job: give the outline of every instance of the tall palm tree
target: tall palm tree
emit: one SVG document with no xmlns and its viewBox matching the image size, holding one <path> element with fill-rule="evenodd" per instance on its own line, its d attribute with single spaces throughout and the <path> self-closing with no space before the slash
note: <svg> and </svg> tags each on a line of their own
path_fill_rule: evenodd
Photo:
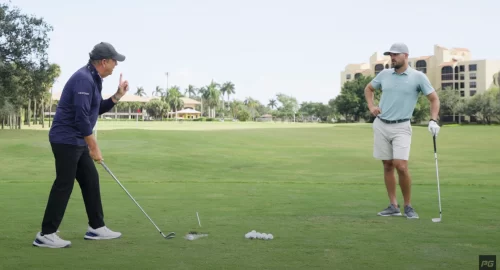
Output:
<svg viewBox="0 0 500 270">
<path fill-rule="evenodd" d="M 162 98 L 165 102 L 169 104 L 170 108 L 174 109 L 176 121 L 177 119 L 177 112 L 178 110 L 183 108 L 184 104 L 182 99 L 181 98 L 182 95 L 180 91 L 178 86 L 174 86 L 167 90 L 166 95 Z"/>
<path fill-rule="evenodd" d="M 225 89 L 225 93 L 227 94 L 227 99 L 229 104 L 230 96 L 230 95 L 235 94 L 235 84 L 230 81 L 228 81 L 223 84 L 222 88 Z"/>
<path fill-rule="evenodd" d="M 228 81 L 224 83 L 223 84 L 220 90 L 220 91 L 222 95 L 222 100 L 223 112 L 227 111 L 226 110 L 224 99 L 225 94 L 227 94 L 228 96 L 228 105 L 229 103 L 229 96 L 230 94 L 234 94 L 235 93 L 234 89 L 234 85 L 232 82 Z M 223 116 L 224 118 L 224 115 Z"/>
<path fill-rule="evenodd" d="M 218 107 L 220 99 L 220 93 L 221 93 L 219 89 L 220 85 L 212 80 L 210 84 L 207 86 L 207 90 L 206 94 L 209 107 L 210 111 L 210 115 L 211 119 L 216 117 L 215 113 L 215 109 Z"/>
<path fill-rule="evenodd" d="M 161 86 L 156 86 L 156 87 L 155 91 L 152 92 L 152 96 L 157 96 L 161 97 L 164 96 L 163 88 L 159 87 Z"/>
<path fill-rule="evenodd" d="M 270 99 L 268 105 L 271 109 L 276 108 L 277 106 L 277 101 L 274 99 Z"/>
<path fill-rule="evenodd" d="M 205 97 L 207 94 L 206 95 L 207 89 L 208 88 L 204 86 L 199 89 L 198 88 L 198 92 L 200 95 L 201 108 L 200 112 L 201 110 L 201 114 L 203 117 L 203 108 L 204 100 L 206 100 Z"/>
<path fill-rule="evenodd" d="M 143 87 L 141 86 L 142 87 L 137 87 L 137 90 L 135 94 L 133 95 L 141 96 L 139 97 L 145 96 L 147 95 Z"/>
<path fill-rule="evenodd" d="M 191 97 L 192 96 L 196 96 L 197 94 L 198 89 L 193 86 L 194 85 L 189 84 L 188 86 L 189 87 L 185 89 L 185 91 L 184 95 L 187 95 L 190 99 Z"/>
</svg>

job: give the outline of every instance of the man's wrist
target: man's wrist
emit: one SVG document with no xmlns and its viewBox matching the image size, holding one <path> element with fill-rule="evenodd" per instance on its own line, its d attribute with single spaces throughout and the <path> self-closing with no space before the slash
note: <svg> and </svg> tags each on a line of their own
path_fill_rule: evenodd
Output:
<svg viewBox="0 0 500 270">
<path fill-rule="evenodd" d="M 121 98 L 121 96 L 119 96 L 119 95 L 115 93 L 112 97 L 117 103 Z"/>
</svg>

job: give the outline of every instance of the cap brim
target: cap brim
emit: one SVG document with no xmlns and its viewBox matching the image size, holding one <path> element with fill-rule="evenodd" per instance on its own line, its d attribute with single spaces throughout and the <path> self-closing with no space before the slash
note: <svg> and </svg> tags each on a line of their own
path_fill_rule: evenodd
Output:
<svg viewBox="0 0 500 270">
<path fill-rule="evenodd" d="M 392 51 L 388 51 L 383 53 L 385 54 L 383 55 L 390 55 L 392 53 L 397 54 L 401 52 Z"/>
<path fill-rule="evenodd" d="M 123 55 L 118 53 L 113 59 L 121 62 L 125 60 L 126 57 Z"/>
</svg>

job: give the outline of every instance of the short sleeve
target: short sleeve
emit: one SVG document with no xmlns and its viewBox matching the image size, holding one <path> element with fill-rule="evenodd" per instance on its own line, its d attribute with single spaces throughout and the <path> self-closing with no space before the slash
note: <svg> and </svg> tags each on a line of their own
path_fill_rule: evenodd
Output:
<svg viewBox="0 0 500 270">
<path fill-rule="evenodd" d="M 427 96 L 428 95 L 435 91 L 427 76 L 425 74 L 421 73 L 419 78 L 419 82 L 418 87 L 419 85 L 419 90 L 425 95 Z"/>
<path fill-rule="evenodd" d="M 371 84 L 374 89 L 380 89 L 381 87 L 381 80 L 383 76 L 385 70 L 382 70 L 382 71 L 378 73 L 375 77 L 375 78 L 372 79 Z"/>
</svg>

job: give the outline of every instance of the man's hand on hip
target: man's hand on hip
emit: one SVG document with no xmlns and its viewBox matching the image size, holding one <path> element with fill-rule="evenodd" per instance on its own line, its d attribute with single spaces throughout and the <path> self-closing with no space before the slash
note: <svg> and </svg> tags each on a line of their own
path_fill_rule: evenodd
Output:
<svg viewBox="0 0 500 270">
<path fill-rule="evenodd" d="M 370 108 L 369 106 L 369 109 L 373 116 L 376 116 L 381 113 L 381 111 L 379 107 L 375 106 L 371 106 Z"/>
<path fill-rule="evenodd" d="M 436 121 L 432 120 L 430 120 L 428 125 L 428 129 L 431 134 L 437 137 L 440 129 L 440 127 L 437 123 Z"/>
</svg>

